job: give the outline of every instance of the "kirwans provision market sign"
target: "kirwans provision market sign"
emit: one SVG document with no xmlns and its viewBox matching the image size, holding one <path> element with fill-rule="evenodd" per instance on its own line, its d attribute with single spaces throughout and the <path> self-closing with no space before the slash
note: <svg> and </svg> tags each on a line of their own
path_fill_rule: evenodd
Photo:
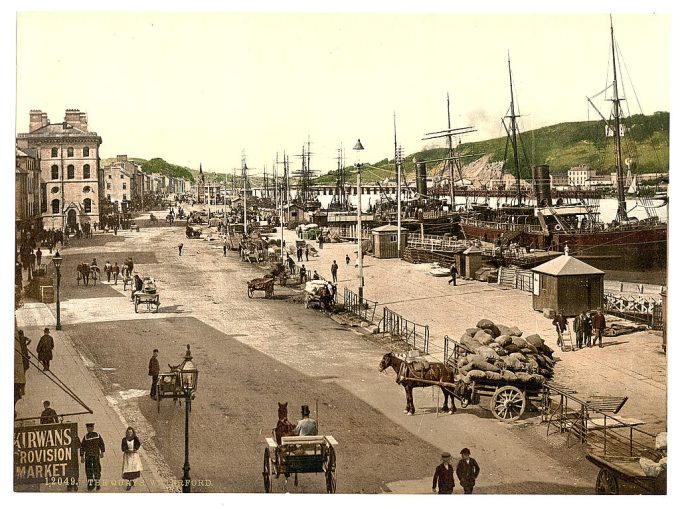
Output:
<svg viewBox="0 0 680 509">
<path fill-rule="evenodd" d="M 61 423 L 57 424 L 15 427 L 14 432 L 14 484 L 61 483 L 78 479 L 78 457 L 79 441 L 77 431 L 77 423 Z"/>
</svg>

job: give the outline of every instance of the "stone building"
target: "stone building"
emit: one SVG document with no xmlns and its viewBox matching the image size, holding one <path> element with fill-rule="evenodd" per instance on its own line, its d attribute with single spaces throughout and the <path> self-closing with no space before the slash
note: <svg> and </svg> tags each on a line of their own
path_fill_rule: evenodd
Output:
<svg viewBox="0 0 680 509">
<path fill-rule="evenodd" d="M 133 201 L 139 197 L 143 189 L 138 189 L 140 181 L 137 177 L 137 174 L 141 174 L 141 166 L 137 163 L 128 159 L 126 155 L 117 155 L 116 161 L 108 165 L 103 168 L 103 175 L 104 181 L 103 185 L 104 193 L 103 198 L 112 205 L 114 211 L 128 211 Z"/>
<path fill-rule="evenodd" d="M 21 150 L 17 148 L 15 152 L 15 175 L 16 179 L 15 196 L 15 214 L 17 239 L 31 237 L 31 232 L 36 233 L 41 229 L 42 220 L 41 215 L 41 201 L 40 168 L 37 150 L 28 148 Z"/>
<path fill-rule="evenodd" d="M 39 110 L 31 110 L 28 133 L 17 134 L 17 146 L 20 150 L 35 149 L 40 165 L 41 181 L 44 186 L 43 196 L 46 206 L 42 212 L 43 228 L 63 229 L 66 225 L 72 231 L 95 222 L 99 222 L 100 204 L 102 193 L 103 177 L 100 167 L 99 148 L 103 140 L 97 133 L 88 130 L 87 114 L 76 109 L 67 109 L 63 122 L 51 124 L 46 113 Z"/>
</svg>

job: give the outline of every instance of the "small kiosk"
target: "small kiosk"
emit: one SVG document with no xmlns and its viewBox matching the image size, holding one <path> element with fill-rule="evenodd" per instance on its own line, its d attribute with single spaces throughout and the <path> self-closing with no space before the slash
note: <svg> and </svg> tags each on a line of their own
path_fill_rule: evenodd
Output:
<svg viewBox="0 0 680 509">
<path fill-rule="evenodd" d="M 389 224 L 378 227 L 371 230 L 373 237 L 374 252 L 373 255 L 377 258 L 395 258 L 399 257 L 399 253 L 397 240 L 398 226 Z M 401 253 L 403 254 L 407 241 L 408 230 L 402 227 L 401 230 Z"/>
</svg>

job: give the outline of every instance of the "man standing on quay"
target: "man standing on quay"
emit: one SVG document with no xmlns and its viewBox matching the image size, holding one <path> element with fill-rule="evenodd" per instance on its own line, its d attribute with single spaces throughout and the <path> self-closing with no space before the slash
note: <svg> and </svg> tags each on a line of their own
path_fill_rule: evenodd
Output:
<svg viewBox="0 0 680 509">
<path fill-rule="evenodd" d="M 467 447 L 461 450 L 461 458 L 458 463 L 456 470 L 456 473 L 461 485 L 464 489 L 464 494 L 471 494 L 477 477 L 479 475 L 480 469 L 475 459 L 470 457 L 470 451 Z"/>
<path fill-rule="evenodd" d="M 154 401 L 157 397 L 157 383 L 160 370 L 159 363 L 157 358 L 159 351 L 158 349 L 154 349 L 151 357 L 149 361 L 148 371 L 148 375 L 152 377 L 150 396 Z"/>
<path fill-rule="evenodd" d="M 455 485 L 453 473 L 453 468 L 450 463 L 451 461 L 451 454 L 447 452 L 443 452 L 441 456 L 442 463 L 437 466 L 433 477 L 432 488 L 432 492 L 437 492 L 437 486 L 439 490 L 439 494 L 452 494 Z"/>
<path fill-rule="evenodd" d="M 595 334 L 593 341 L 593 346 L 597 340 L 599 343 L 599 347 L 602 348 L 602 337 L 604 330 L 606 327 L 606 322 L 604 314 L 602 312 L 602 308 L 598 308 L 597 311 L 592 320 L 592 326 L 594 330 Z"/>
</svg>

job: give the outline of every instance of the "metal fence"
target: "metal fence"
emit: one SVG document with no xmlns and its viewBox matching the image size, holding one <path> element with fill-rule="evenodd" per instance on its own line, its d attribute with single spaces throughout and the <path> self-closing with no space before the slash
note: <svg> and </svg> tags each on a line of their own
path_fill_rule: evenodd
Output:
<svg viewBox="0 0 680 509">
<path fill-rule="evenodd" d="M 377 302 L 364 298 L 360 298 L 359 295 L 346 288 L 345 287 L 343 296 L 344 298 L 344 309 L 364 321 L 372 323 L 375 317 L 375 313 Z"/>
<path fill-rule="evenodd" d="M 419 350 L 426 354 L 429 353 L 429 326 L 417 324 L 405 318 L 386 307 L 383 307 L 383 316 L 380 322 L 380 332 L 388 333 L 392 336 L 404 340 L 414 348 Z"/>
</svg>

